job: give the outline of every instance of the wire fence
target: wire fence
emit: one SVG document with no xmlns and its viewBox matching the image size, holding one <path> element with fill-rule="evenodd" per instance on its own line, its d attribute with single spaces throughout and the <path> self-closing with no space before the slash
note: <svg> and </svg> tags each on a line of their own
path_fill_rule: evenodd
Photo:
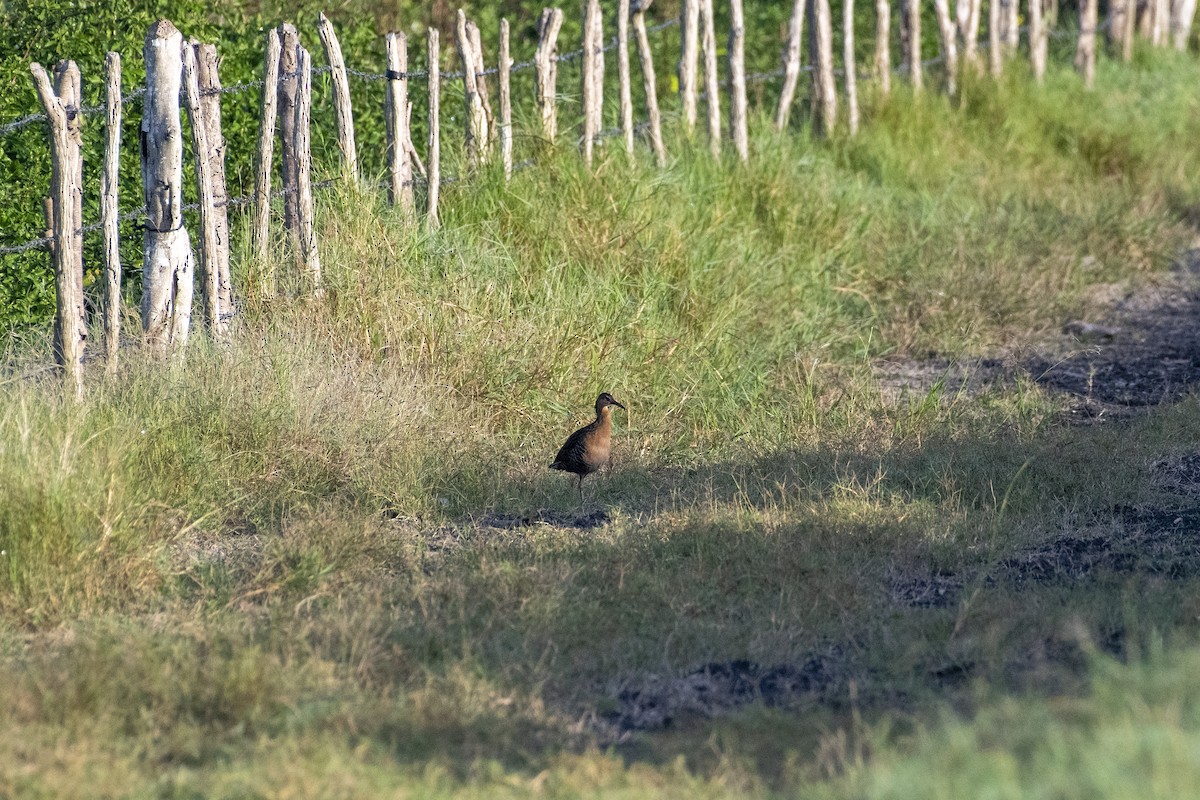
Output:
<svg viewBox="0 0 1200 800">
<path fill-rule="evenodd" d="M 347 73 L 365 81 L 402 80 L 428 77 L 428 70 L 374 73 L 347 67 Z M 20 244 L 0 247 L 0 256 L 21 254 L 30 251 L 49 249 L 54 237 L 46 236 L 29 240 Z M 200 92 L 201 96 L 238 94 L 262 88 L 266 84 L 263 79 L 239 82 L 219 89 L 207 89 Z M 31 114 L 0 126 L 0 137 L 48 120 L 47 114 L 42 112 Z M 118 216 L 117 223 L 141 220 L 146 214 L 148 208 L 144 205 Z M 218 207 L 238 207 L 250 204 L 255 198 L 251 195 L 242 195 L 219 202 Z M 562 63 L 569 63 L 582 57 L 585 49 L 580 49 L 556 55 L 550 60 Z M 122 97 L 122 106 L 144 98 L 146 88 L 141 85 Z M 462 71 L 440 72 L 440 84 L 462 79 L 466 73 Z M 105 112 L 105 105 L 83 105 L 76 109 L 85 116 Z M 680 24 L 677 19 L 671 19 L 646 29 L 649 35 Z M 509 72 L 523 72 L 534 68 L 537 64 L 531 60 L 512 64 Z M 99 230 L 104 226 L 104 222 L 94 222 L 76 230 L 76 235 L 85 235 Z M 512 170 L 517 173 L 535 164 L 533 158 L 514 164 Z M 614 35 L 600 51 L 609 52 L 618 47 L 618 39 Z M 453 184 L 462 180 L 461 176 L 449 175 L 440 178 L 441 184 Z M 312 69 L 313 76 L 332 72 L 332 67 L 327 65 Z M 477 73 L 476 78 L 498 74 L 500 68 L 496 67 Z M 312 188 L 321 189 L 334 185 L 333 179 L 314 184 Z M 272 199 L 280 198 L 293 191 L 280 189 L 272 193 Z M 182 211 L 189 212 L 199 209 L 198 202 L 183 206 Z M 279 75 L 280 79 L 295 77 L 300 73 L 286 73 Z M 413 183 L 424 184 L 427 180 L 417 175 Z M 381 189 L 391 185 L 385 181 L 380 183 Z M 600 138 L 604 138 L 608 131 L 600 133 Z M 68 113 L 76 107 L 67 107 Z"/>
<path fill-rule="evenodd" d="M 346 67 L 346 73 L 364 81 L 403 80 L 429 77 L 428 70 L 400 72 L 390 70 L 378 73 Z M 13 255 L 49 248 L 53 237 L 40 237 L 16 245 L 0 246 L 0 256 Z M 240 82 L 218 89 L 201 90 L 203 96 L 238 94 L 263 88 L 265 81 L 260 79 Z M 0 138 L 47 119 L 47 115 L 43 112 L 30 114 L 0 126 Z M 1048 30 L 1047 35 L 1057 38 L 1076 38 L 1083 33 L 1098 33 L 1106 31 L 1113 24 L 1111 19 L 1091 30 Z M 774 70 L 747 74 L 745 80 L 748 85 L 775 80 L 788 74 L 783 67 Z M 580 48 L 553 56 L 552 61 L 568 63 L 581 59 L 586 50 Z M 219 206 L 238 207 L 247 205 L 254 201 L 253 195 L 242 195 L 224 200 Z M 141 220 L 148 210 L 143 206 L 118 216 L 118 223 Z M 141 85 L 122 97 L 122 104 L 134 103 L 145 95 L 146 89 Z M 654 34 L 678 25 L 680 20 L 674 18 L 647 28 L 647 34 Z M 464 71 L 440 72 L 440 83 L 446 83 L 464 78 Z M 77 110 L 84 115 L 92 115 L 106 111 L 105 105 L 82 105 Z M 533 60 L 514 63 L 509 72 L 517 73 L 536 68 Z M 104 222 L 95 222 L 78 229 L 76 235 L 88 234 L 103 228 Z M 598 133 L 596 138 L 603 139 L 623 135 L 621 128 L 609 128 Z M 922 67 L 934 66 L 947 60 L 944 54 L 920 62 Z M 599 52 L 610 52 L 619 46 L 618 38 L 613 35 Z M 451 184 L 461 181 L 463 176 L 451 175 L 440 178 L 442 184 Z M 513 172 L 534 166 L 533 158 L 514 165 Z M 476 73 L 477 78 L 498 74 L 500 68 L 494 67 Z M 902 62 L 891 71 L 896 74 L 904 74 L 911 70 L 909 65 Z M 331 73 L 333 68 L 327 65 L 312 69 L 312 75 Z M 334 179 L 314 183 L 314 188 L 323 189 L 335 184 Z M 271 194 L 272 199 L 280 198 L 295 190 L 280 189 Z M 649 123 L 643 122 L 635 126 L 635 133 L 643 134 L 649 127 Z M 799 67 L 799 74 L 811 73 L 815 67 L 810 64 Z M 866 82 L 878 76 L 864 71 L 858 76 Z M 183 211 L 191 212 L 199 208 L 198 202 L 184 205 Z M 978 50 L 986 51 L 989 45 L 985 39 L 978 43 Z M 413 178 L 413 183 L 426 183 L 425 179 L 418 176 Z M 295 77 L 298 73 L 284 73 L 279 78 Z M 845 75 L 844 69 L 835 69 L 834 74 Z M 699 99 L 706 100 L 706 93 L 700 92 Z M 1017 33 L 1027 32 L 1027 27 L 1021 27 Z M 379 185 L 385 187 L 391 184 L 385 181 Z"/>
<path fill-rule="evenodd" d="M 382 73 L 374 73 L 346 67 L 346 73 L 367 81 L 414 79 L 427 77 L 429 73 L 425 70 L 398 72 L 389 70 Z M 236 94 L 264 87 L 264 81 L 260 79 L 242 82 L 218 89 L 201 90 L 201 96 Z M 49 119 L 44 112 L 36 112 L 0 126 L 0 137 Z M 583 48 L 554 56 L 551 61 L 567 63 L 581 58 L 584 53 Z M 86 116 L 104 112 L 105 105 L 85 106 L 67 108 L 68 112 L 77 110 Z M 439 82 L 444 83 L 464 78 L 465 71 L 442 71 Z M 145 87 L 141 86 L 122 97 L 122 103 L 126 104 L 142 98 L 145 93 Z M 649 35 L 680 24 L 677 19 L 672 19 L 646 29 Z M 537 65 L 531 60 L 513 64 L 509 71 L 515 73 L 532 69 Z M 612 37 L 600 51 L 609 53 L 618 46 L 617 37 Z M 499 67 L 494 67 L 476 73 L 476 77 L 484 77 L 499 74 Z M 330 73 L 333 68 L 328 65 L 312 69 L 313 76 Z M 284 73 L 279 76 L 280 80 L 298 76 L 299 73 Z"/>
</svg>

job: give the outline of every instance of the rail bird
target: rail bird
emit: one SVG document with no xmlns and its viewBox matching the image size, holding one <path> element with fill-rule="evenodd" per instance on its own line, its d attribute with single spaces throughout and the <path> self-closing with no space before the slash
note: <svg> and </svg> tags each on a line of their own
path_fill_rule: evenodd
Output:
<svg viewBox="0 0 1200 800">
<path fill-rule="evenodd" d="M 616 406 L 626 410 L 625 406 L 619 402 L 609 392 L 603 392 L 598 397 L 595 404 L 596 416 L 595 420 L 571 434 L 561 448 L 549 468 L 573 473 L 578 476 L 578 489 L 582 505 L 584 500 L 582 485 L 583 478 L 599 469 L 609 462 L 611 452 L 612 406 Z"/>
</svg>

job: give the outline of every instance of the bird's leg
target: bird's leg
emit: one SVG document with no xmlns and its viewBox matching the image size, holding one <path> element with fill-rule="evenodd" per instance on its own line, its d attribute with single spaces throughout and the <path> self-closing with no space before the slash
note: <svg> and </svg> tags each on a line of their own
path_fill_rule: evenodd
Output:
<svg viewBox="0 0 1200 800">
<path fill-rule="evenodd" d="M 586 505 L 584 499 L 584 495 L 582 491 L 582 481 L 583 477 L 581 474 L 578 478 L 578 489 L 581 501 L 581 507 Z"/>
</svg>

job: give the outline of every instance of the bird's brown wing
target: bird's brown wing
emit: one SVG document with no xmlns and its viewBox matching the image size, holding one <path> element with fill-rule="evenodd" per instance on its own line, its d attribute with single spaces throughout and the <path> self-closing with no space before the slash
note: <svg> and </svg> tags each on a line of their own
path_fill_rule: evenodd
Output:
<svg viewBox="0 0 1200 800">
<path fill-rule="evenodd" d="M 550 467 L 572 471 L 586 470 L 586 465 L 584 460 L 586 453 L 586 438 L 593 426 L 589 424 L 571 434 L 560 449 Z"/>
</svg>

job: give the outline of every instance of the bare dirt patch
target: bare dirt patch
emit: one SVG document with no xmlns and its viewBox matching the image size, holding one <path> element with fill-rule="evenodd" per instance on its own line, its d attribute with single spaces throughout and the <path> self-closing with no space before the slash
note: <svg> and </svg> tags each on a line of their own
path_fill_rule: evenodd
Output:
<svg viewBox="0 0 1200 800">
<path fill-rule="evenodd" d="M 977 394 L 993 386 L 1028 380 L 1047 390 L 1070 398 L 1069 413 L 1073 422 L 1090 423 L 1126 418 L 1139 410 L 1174 400 L 1200 385 L 1200 278 L 1200 248 L 1185 252 L 1166 276 L 1131 287 L 1105 286 L 1103 300 L 1108 309 L 1101 319 L 1063 319 L 1059 333 L 1020 352 L 1015 351 L 988 358 L 957 360 L 943 358 L 886 360 L 876 365 L 875 374 L 885 395 L 895 398 L 926 393 L 940 384 L 946 394 Z"/>
<path fill-rule="evenodd" d="M 706 664 L 680 677 L 647 676 L 629 684 L 616 695 L 616 708 L 601 715 L 601 719 L 619 734 L 665 728 L 686 717 L 710 718 L 735 711 L 756 702 L 775 708 L 791 708 L 805 702 L 822 701 L 845 696 L 855 671 L 844 648 L 832 644 L 825 652 L 812 655 L 802 663 L 765 667 L 747 659 Z"/>
</svg>

